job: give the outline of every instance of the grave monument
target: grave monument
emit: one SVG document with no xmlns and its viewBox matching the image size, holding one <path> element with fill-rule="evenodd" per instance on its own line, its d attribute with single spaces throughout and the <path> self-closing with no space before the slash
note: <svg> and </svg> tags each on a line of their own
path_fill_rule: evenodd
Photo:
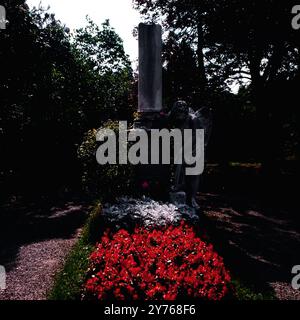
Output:
<svg viewBox="0 0 300 320">
<path fill-rule="evenodd" d="M 163 120 L 161 116 L 162 106 L 162 29 L 160 25 L 154 24 L 148 24 L 140 23 L 138 29 L 139 51 L 139 74 L 138 97 L 138 109 L 139 117 L 135 120 L 134 128 L 142 128 L 147 130 L 156 129 L 161 129 L 172 122 L 177 124 L 177 127 L 181 129 L 204 129 L 205 133 L 206 144 L 207 144 L 211 127 L 211 117 L 206 108 L 202 108 L 195 113 L 184 101 L 179 101 L 175 103 L 168 116 Z M 167 194 L 173 202 L 185 204 L 186 203 L 198 210 L 198 206 L 195 198 L 199 185 L 199 175 L 195 176 L 184 176 L 184 171 L 185 163 L 181 165 L 177 165 L 175 171 L 175 179 L 173 188 L 166 182 L 170 182 L 170 166 L 162 165 L 139 165 L 137 174 L 140 179 L 140 185 L 145 181 L 153 181 L 158 185 L 153 187 L 163 196 Z M 150 151 L 148 156 L 151 157 Z"/>
</svg>

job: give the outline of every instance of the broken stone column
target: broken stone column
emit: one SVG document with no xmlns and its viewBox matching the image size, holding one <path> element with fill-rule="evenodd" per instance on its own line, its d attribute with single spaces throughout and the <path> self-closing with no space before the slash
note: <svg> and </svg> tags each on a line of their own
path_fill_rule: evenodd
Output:
<svg viewBox="0 0 300 320">
<path fill-rule="evenodd" d="M 138 111 L 141 113 L 147 113 L 160 112 L 162 109 L 162 41 L 162 29 L 160 25 L 154 24 L 147 24 L 141 23 L 139 26 L 139 75 L 138 98 Z"/>
<path fill-rule="evenodd" d="M 6 10 L 4 6 L 0 5 L 0 30 L 2 30 L 6 29 Z"/>
<path fill-rule="evenodd" d="M 139 117 L 135 122 L 134 127 L 148 130 L 149 144 L 149 161 L 151 157 L 150 136 L 150 129 L 162 129 L 163 123 L 160 113 L 162 110 L 162 29 L 160 25 L 156 24 L 147 24 L 141 23 L 138 28 L 139 52 L 139 74 L 138 97 L 138 107 Z M 160 198 L 164 197 L 168 189 L 168 172 L 169 166 L 157 164 L 159 165 L 149 164 L 137 166 L 138 186 L 149 185 L 149 192 L 153 197 Z"/>
</svg>

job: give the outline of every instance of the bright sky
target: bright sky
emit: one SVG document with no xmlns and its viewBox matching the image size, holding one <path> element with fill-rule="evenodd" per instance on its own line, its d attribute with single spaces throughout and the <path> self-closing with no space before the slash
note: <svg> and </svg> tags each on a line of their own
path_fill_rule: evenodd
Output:
<svg viewBox="0 0 300 320">
<path fill-rule="evenodd" d="M 44 8 L 50 6 L 50 12 L 55 13 L 56 18 L 60 20 L 64 24 L 71 29 L 79 28 L 85 25 L 85 18 L 87 14 L 99 25 L 107 19 L 109 19 L 112 27 L 114 27 L 118 35 L 123 39 L 125 51 L 130 57 L 133 62 L 138 58 L 138 43 L 132 34 L 133 29 L 138 25 L 141 20 L 139 13 L 132 8 L 132 0 L 84 0 L 80 1 L 68 0 L 27 0 L 27 3 L 31 8 L 35 6 L 38 7 L 40 2 Z"/>
</svg>

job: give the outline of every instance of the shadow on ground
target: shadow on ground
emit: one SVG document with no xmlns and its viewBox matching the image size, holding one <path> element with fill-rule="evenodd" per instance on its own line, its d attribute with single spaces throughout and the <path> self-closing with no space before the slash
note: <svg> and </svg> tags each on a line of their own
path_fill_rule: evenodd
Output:
<svg viewBox="0 0 300 320">
<path fill-rule="evenodd" d="M 203 210 L 202 222 L 213 237 L 214 244 L 216 249 L 224 258 L 225 262 L 236 276 L 254 285 L 257 290 L 267 290 L 274 289 L 278 298 L 289 298 L 287 299 L 299 298 L 299 292 L 294 291 L 291 287 L 292 273 L 291 275 L 292 266 L 300 264 L 300 227 L 299 218 L 293 209 L 286 210 L 266 207 L 248 199 L 206 193 L 199 196 L 199 202 Z M 279 297 L 285 293 L 288 297 Z M 284 293 L 278 291 L 290 291 Z M 281 288 L 284 283 L 284 289 Z"/>
<path fill-rule="evenodd" d="M 65 201 L 60 203 L 49 201 L 40 201 L 42 202 L 28 203 L 22 205 L 18 204 L 2 206 L 0 208 L 0 265 L 5 265 L 7 271 L 10 271 L 15 265 L 20 248 L 25 245 L 52 239 L 70 239 L 84 223 L 87 216 L 88 205 L 77 201 Z"/>
</svg>

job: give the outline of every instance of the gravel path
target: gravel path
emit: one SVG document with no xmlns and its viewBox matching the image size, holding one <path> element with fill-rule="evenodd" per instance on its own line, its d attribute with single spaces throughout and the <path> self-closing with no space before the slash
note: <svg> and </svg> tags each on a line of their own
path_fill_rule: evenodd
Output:
<svg viewBox="0 0 300 320">
<path fill-rule="evenodd" d="M 0 300 L 44 300 L 47 296 L 47 292 L 52 288 L 54 276 L 59 269 L 63 264 L 67 255 L 78 238 L 85 218 L 87 210 L 84 206 L 72 203 L 68 203 L 59 207 L 43 208 L 45 210 L 49 210 L 41 215 L 41 209 L 30 208 L 31 214 L 24 215 L 24 210 L 16 211 L 0 215 L 1 219 L 0 236 L 1 243 L 0 248 L 0 265 L 4 265 L 6 269 L 6 290 L 0 292 Z M 5 230 L 1 229 L 6 226 Z M 18 230 L 22 230 L 21 234 Z"/>
<path fill-rule="evenodd" d="M 231 270 L 240 278 L 255 286 L 259 292 L 273 291 L 277 299 L 282 300 L 300 300 L 300 290 L 294 290 L 291 284 L 293 276 L 291 272 L 293 266 L 300 264 L 300 222 L 298 214 L 298 210 L 291 208 L 289 210 L 285 209 L 267 207 L 256 201 L 240 197 L 236 197 L 222 196 L 218 194 L 203 194 L 198 198 L 203 210 L 202 222 L 211 233 L 214 234 L 215 244 L 219 252 L 224 258 L 227 265 L 231 266 Z"/>
<path fill-rule="evenodd" d="M 76 237 L 69 239 L 57 239 L 35 243 L 21 247 L 18 256 L 16 263 L 16 266 L 7 273 L 7 289 L 2 293 L 0 293 L 0 300 L 42 300 L 46 299 L 47 292 L 52 285 L 54 276 L 56 272 L 62 264 L 66 256 L 72 247 L 76 240 Z"/>
</svg>

